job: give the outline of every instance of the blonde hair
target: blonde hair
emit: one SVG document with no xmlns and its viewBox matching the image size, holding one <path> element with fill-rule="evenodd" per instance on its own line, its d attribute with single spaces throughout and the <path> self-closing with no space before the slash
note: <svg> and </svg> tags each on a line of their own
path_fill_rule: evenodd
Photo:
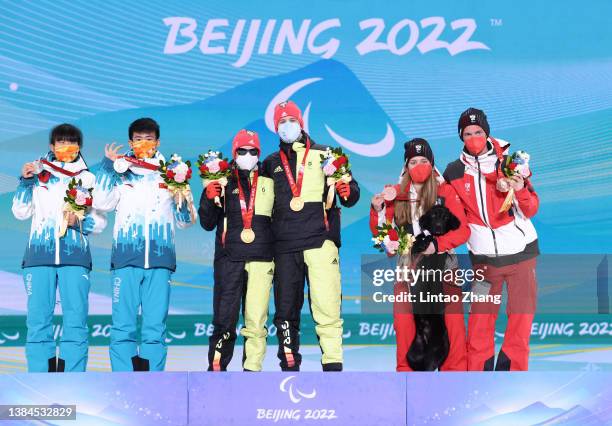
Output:
<svg viewBox="0 0 612 426">
<path fill-rule="evenodd" d="M 415 208 L 423 212 L 427 212 L 435 203 L 437 198 L 437 190 L 438 184 L 433 171 L 431 176 L 424 182 L 420 189 L 416 202 L 412 202 L 409 200 L 395 200 L 394 220 L 397 226 L 405 226 L 412 223 L 412 209 Z M 407 163 L 400 180 L 400 193 L 406 193 L 410 187 L 411 182 Z"/>
</svg>

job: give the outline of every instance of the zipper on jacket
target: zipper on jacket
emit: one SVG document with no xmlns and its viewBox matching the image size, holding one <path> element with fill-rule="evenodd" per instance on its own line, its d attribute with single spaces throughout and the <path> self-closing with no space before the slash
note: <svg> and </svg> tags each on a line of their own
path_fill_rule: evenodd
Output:
<svg viewBox="0 0 612 426">
<path fill-rule="evenodd" d="M 148 212 L 145 212 L 144 225 L 145 252 L 144 265 L 144 269 L 148 269 L 149 267 L 149 256 L 150 244 L 149 237 L 150 239 L 149 230 L 149 221 Z"/>
<path fill-rule="evenodd" d="M 526 235 L 524 231 L 516 224 L 516 221 L 514 221 L 514 225 L 523 235 L 524 236 Z"/>
<path fill-rule="evenodd" d="M 60 244 L 59 233 L 59 229 L 58 227 L 55 237 L 55 265 L 60 265 Z M 70 230 L 67 230 L 67 234 L 68 232 Z"/>
<path fill-rule="evenodd" d="M 60 223 L 59 227 L 56 228 L 54 237 L 55 241 L 55 265 L 60 265 L 60 244 L 59 231 L 63 223 L 63 217 L 64 213 L 63 212 L 60 216 Z M 62 184 L 63 182 L 60 177 L 60 182 L 57 184 Z M 67 229 L 66 232 L 67 233 L 71 230 Z M 66 187 L 67 189 L 67 184 Z"/>
<path fill-rule="evenodd" d="M 483 221 L 490 230 L 492 234 L 495 252 L 495 256 L 498 256 L 498 249 L 496 240 L 496 236 L 494 231 L 489 224 L 486 215 L 484 204 L 482 189 L 482 185 L 481 181 L 482 179 L 480 163 L 477 156 L 475 157 L 478 167 L 478 177 L 479 195 L 481 203 L 481 212 Z"/>
</svg>

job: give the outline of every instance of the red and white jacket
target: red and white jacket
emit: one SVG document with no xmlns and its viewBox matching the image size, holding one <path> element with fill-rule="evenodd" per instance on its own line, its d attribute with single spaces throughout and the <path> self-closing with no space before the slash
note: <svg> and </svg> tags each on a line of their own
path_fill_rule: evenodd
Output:
<svg viewBox="0 0 612 426">
<path fill-rule="evenodd" d="M 438 187 L 437 197 L 442 198 L 444 202 L 444 206 L 448 208 L 452 214 L 458 218 L 460 225 L 458 229 L 451 231 L 441 236 L 435 237 L 439 253 L 450 251 L 466 242 L 470 235 L 470 231 L 462 203 L 452 186 L 442 181 Z M 412 185 L 407 191 L 402 192 L 399 184 L 392 186 L 397 195 L 394 199 L 386 200 L 382 209 L 379 213 L 371 206 L 370 213 L 370 228 L 373 236 L 377 236 L 377 227 L 386 224 L 394 224 L 395 201 L 405 201 L 416 200 L 417 196 L 415 189 Z M 411 226 L 408 226 L 408 231 L 414 235 L 419 235 L 421 231 L 417 218 L 415 217 Z"/>
<path fill-rule="evenodd" d="M 468 242 L 468 249 L 472 255 L 488 258 L 501 257 L 510 258 L 515 255 L 527 252 L 537 255 L 537 233 L 530 219 L 536 214 L 539 206 L 539 199 L 528 179 L 525 180 L 525 188 L 516 192 L 513 204 L 509 211 L 499 212 L 508 193 L 497 190 L 497 180 L 501 177 L 500 162 L 508 152 L 509 144 L 505 141 L 489 138 L 488 142 L 489 150 L 483 155 L 476 157 L 463 151 L 460 158 L 448 165 L 443 175 L 445 179 L 455 190 L 463 204 L 471 232 Z"/>
</svg>

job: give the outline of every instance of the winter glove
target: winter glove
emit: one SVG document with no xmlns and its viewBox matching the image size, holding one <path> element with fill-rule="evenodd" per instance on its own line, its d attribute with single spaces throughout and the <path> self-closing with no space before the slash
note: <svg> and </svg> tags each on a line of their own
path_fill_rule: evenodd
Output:
<svg viewBox="0 0 612 426">
<path fill-rule="evenodd" d="M 347 199 L 350 195 L 351 190 L 350 189 L 350 185 L 344 181 L 340 181 L 336 183 L 336 190 L 339 195 L 340 196 L 345 199 Z"/>
<path fill-rule="evenodd" d="M 213 200 L 216 197 L 220 197 L 221 195 L 221 184 L 218 182 L 212 182 L 207 185 L 206 190 L 206 196 L 209 200 Z"/>
<path fill-rule="evenodd" d="M 416 239 L 411 249 L 412 253 L 417 254 L 422 252 L 427 249 L 428 246 L 435 241 L 434 237 L 431 235 L 426 235 L 423 233 L 417 235 Z"/>
</svg>

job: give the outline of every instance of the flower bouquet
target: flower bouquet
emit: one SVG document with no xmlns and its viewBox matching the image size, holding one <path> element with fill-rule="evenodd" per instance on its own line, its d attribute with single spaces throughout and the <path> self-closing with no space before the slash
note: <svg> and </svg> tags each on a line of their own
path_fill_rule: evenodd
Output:
<svg viewBox="0 0 612 426">
<path fill-rule="evenodd" d="M 409 255 L 411 248 L 415 241 L 415 237 L 406 231 L 404 227 L 397 227 L 394 225 L 386 223 L 377 227 L 377 235 L 372 239 L 374 243 L 374 248 L 375 248 L 391 257 L 399 254 L 400 256 Z"/>
<path fill-rule="evenodd" d="M 329 146 L 321 157 L 322 162 L 321 165 L 323 172 L 327 179 L 327 184 L 330 188 L 328 192 L 326 203 L 326 209 L 331 208 L 335 194 L 335 184 L 340 181 L 348 183 L 352 180 L 350 172 L 351 166 L 347 156 L 341 148 L 329 148 Z"/>
<path fill-rule="evenodd" d="M 171 156 L 170 161 L 166 162 L 160 160 L 159 172 L 168 190 L 172 193 L 176 203 L 176 207 L 177 211 L 181 209 L 184 203 L 187 201 L 192 218 L 195 218 L 195 212 L 193 204 L 193 197 L 189 185 L 189 181 L 192 176 L 191 164 L 190 161 L 183 162 L 181 157 L 176 153 Z"/>
<path fill-rule="evenodd" d="M 229 162 L 225 157 L 224 159 L 221 152 L 210 150 L 206 154 L 200 155 L 197 162 L 197 167 L 198 167 L 204 188 L 206 188 L 208 184 L 215 181 L 221 183 L 221 197 L 223 197 L 225 192 L 225 187 L 228 182 L 228 178 L 231 174 Z M 215 204 L 219 207 L 221 207 L 220 197 L 216 196 L 214 200 Z"/>
<path fill-rule="evenodd" d="M 502 167 L 502 172 L 506 178 L 510 178 L 516 175 L 520 176 L 525 179 L 529 178 L 532 174 L 529 165 L 530 155 L 524 151 L 519 150 L 507 157 Z M 497 186 L 498 190 L 508 193 L 499 211 L 501 213 L 509 210 L 512 205 L 514 198 L 514 190 L 507 179 L 500 179 Z"/>
<path fill-rule="evenodd" d="M 67 231 L 70 214 L 74 214 L 76 217 L 82 232 L 82 221 L 84 220 L 87 210 L 91 208 L 93 201 L 92 193 L 94 189 L 84 187 L 81 179 L 77 180 L 72 178 L 68 186 L 64 199 L 65 203 L 63 213 L 63 220 L 59 232 L 59 236 L 60 238 L 64 237 Z"/>
</svg>

